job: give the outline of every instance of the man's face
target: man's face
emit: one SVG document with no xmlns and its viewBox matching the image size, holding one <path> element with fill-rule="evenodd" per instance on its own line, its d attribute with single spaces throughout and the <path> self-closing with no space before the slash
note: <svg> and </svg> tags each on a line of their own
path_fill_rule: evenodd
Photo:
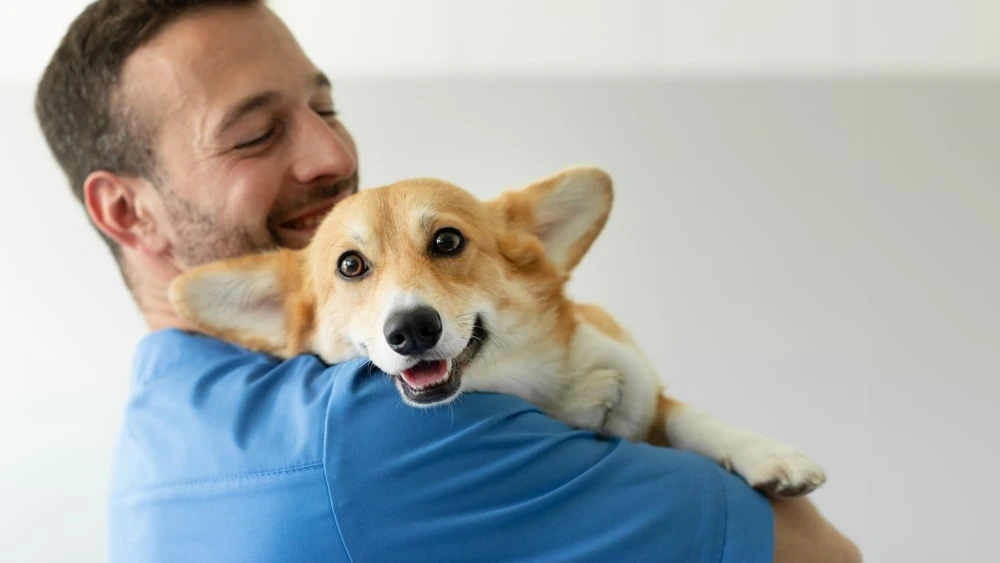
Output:
<svg viewBox="0 0 1000 563">
<path fill-rule="evenodd" d="M 150 126 L 157 165 L 156 188 L 145 193 L 159 226 L 170 241 L 172 257 L 183 267 L 279 246 L 302 249 L 311 239 L 318 221 L 336 202 L 357 190 L 357 157 L 353 139 L 332 113 L 334 109 L 330 84 L 310 61 L 282 22 L 265 6 L 209 8 L 174 22 L 130 57 L 123 72 L 123 97 L 141 124 Z"/>
</svg>

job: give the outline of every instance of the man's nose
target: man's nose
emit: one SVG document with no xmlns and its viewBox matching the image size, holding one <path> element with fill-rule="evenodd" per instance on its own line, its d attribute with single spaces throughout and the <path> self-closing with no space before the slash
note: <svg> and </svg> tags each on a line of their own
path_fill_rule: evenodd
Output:
<svg viewBox="0 0 1000 563">
<path fill-rule="evenodd" d="M 292 172 L 297 182 L 304 184 L 334 183 L 348 177 L 354 173 L 356 168 L 356 157 L 352 141 L 342 126 L 334 126 L 321 116 L 314 114 L 301 118 L 300 123 L 299 134 L 294 146 L 295 151 Z"/>
</svg>

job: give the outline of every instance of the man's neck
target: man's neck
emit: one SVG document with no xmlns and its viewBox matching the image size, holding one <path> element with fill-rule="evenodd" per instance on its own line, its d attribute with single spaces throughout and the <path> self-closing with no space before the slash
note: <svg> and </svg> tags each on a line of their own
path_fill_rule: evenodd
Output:
<svg viewBox="0 0 1000 563">
<path fill-rule="evenodd" d="M 150 331 L 155 331 L 172 328 L 187 330 L 193 329 L 191 324 L 178 314 L 168 300 L 168 292 L 171 281 L 183 272 L 174 265 L 161 257 L 153 257 L 137 253 L 131 253 L 127 257 L 134 294 L 141 312 Z"/>
</svg>

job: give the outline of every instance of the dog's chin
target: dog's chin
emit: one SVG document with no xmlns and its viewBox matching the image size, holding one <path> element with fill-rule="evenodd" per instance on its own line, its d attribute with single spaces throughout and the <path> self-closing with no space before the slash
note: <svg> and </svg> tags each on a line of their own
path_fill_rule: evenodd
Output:
<svg viewBox="0 0 1000 563">
<path fill-rule="evenodd" d="M 485 328 L 481 317 L 477 317 L 472 333 L 466 346 L 456 357 L 448 360 L 423 360 L 393 377 L 397 387 L 406 402 L 414 407 L 430 407 L 445 404 L 455 399 L 461 393 L 461 383 L 463 371 L 480 353 L 488 337 L 488 333 Z"/>
</svg>

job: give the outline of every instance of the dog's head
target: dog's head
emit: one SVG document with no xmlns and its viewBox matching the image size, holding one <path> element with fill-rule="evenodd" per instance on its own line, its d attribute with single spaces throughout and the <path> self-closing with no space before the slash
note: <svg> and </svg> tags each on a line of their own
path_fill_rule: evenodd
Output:
<svg viewBox="0 0 1000 563">
<path fill-rule="evenodd" d="M 422 407 L 449 401 L 459 394 L 463 371 L 482 360 L 487 349 L 516 339 L 517 327 L 540 326 L 547 333 L 558 332 L 557 322 L 542 318 L 570 315 L 562 290 L 567 276 L 583 257 L 604 226 L 613 203 L 610 177 L 597 168 L 578 167 L 565 170 L 521 189 L 508 191 L 491 201 L 481 201 L 459 187 L 440 180 L 414 179 L 360 192 L 339 203 L 321 223 L 311 244 L 301 251 L 282 250 L 212 263 L 188 271 L 172 282 L 170 301 L 198 330 L 250 348 L 283 357 L 312 352 L 330 364 L 365 355 L 381 370 L 393 376 L 406 402 Z"/>
</svg>

